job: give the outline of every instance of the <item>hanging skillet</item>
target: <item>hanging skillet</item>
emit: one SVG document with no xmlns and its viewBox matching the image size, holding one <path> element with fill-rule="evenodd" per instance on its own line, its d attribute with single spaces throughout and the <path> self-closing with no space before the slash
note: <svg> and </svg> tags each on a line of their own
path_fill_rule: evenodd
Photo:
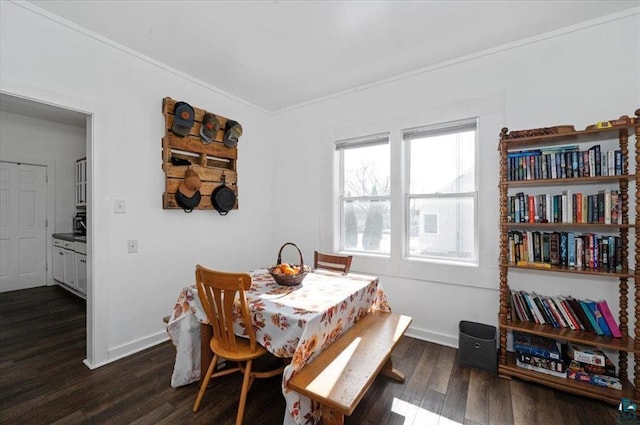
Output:
<svg viewBox="0 0 640 425">
<path fill-rule="evenodd" d="M 222 181 L 222 185 L 215 188 L 211 195 L 211 202 L 214 208 L 218 211 L 220 215 L 227 215 L 230 210 L 235 206 L 236 202 L 236 195 L 234 191 L 225 184 L 225 177 L 223 173 Z"/>
</svg>

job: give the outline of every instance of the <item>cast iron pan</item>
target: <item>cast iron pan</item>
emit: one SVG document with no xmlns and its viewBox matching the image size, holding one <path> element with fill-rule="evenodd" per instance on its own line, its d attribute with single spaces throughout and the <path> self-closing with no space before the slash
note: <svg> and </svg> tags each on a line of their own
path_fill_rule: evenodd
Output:
<svg viewBox="0 0 640 425">
<path fill-rule="evenodd" d="M 236 200 L 236 196 L 234 191 L 230 188 L 226 186 L 225 181 L 223 176 L 222 185 L 215 188 L 211 195 L 211 201 L 214 208 L 218 211 L 220 215 L 226 215 L 235 206 Z"/>
<path fill-rule="evenodd" d="M 201 199 L 201 195 L 199 190 L 194 193 L 194 195 L 190 198 L 187 197 L 179 191 L 176 192 L 175 197 L 176 201 L 179 206 L 183 208 L 185 212 L 190 213 L 199 205 Z"/>
</svg>

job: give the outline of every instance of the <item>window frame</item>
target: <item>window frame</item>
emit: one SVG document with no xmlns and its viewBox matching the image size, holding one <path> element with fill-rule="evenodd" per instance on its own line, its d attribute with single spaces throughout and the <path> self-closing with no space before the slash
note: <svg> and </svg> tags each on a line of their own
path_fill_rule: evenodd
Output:
<svg viewBox="0 0 640 425">
<path fill-rule="evenodd" d="M 479 265 L 479 239 L 478 194 L 479 190 L 478 179 L 478 166 L 479 156 L 478 147 L 479 133 L 478 116 L 474 117 L 403 129 L 400 132 L 404 150 L 404 155 L 401 165 L 405 183 L 403 187 L 404 207 L 403 219 L 404 227 L 402 244 L 403 248 L 403 258 L 413 261 L 438 262 L 444 262 L 462 265 Z M 418 193 L 412 193 L 410 185 L 411 181 L 411 140 L 418 138 L 459 133 L 468 129 L 474 131 L 474 190 L 462 192 Z M 410 249 L 411 238 L 410 234 L 411 228 L 411 201 L 415 199 L 445 199 L 448 198 L 471 198 L 473 203 L 473 258 L 463 259 L 432 255 L 412 255 Z"/>
<path fill-rule="evenodd" d="M 389 149 L 389 154 L 388 158 L 391 178 L 391 154 L 390 133 L 386 132 L 355 138 L 339 140 L 335 142 L 335 150 L 338 156 L 339 169 L 338 180 L 338 204 L 339 212 L 338 251 L 348 253 L 362 255 L 374 255 L 390 257 L 392 249 L 390 245 L 389 252 L 379 252 L 354 249 L 345 247 L 345 227 L 346 223 L 345 212 L 345 206 L 347 201 L 387 201 L 389 205 L 389 212 L 390 216 L 392 212 L 392 191 L 390 186 L 388 195 L 364 196 L 346 196 L 344 192 L 345 185 L 344 154 L 346 150 L 379 145 L 387 145 Z M 388 237 L 392 238 L 392 232 Z"/>
</svg>

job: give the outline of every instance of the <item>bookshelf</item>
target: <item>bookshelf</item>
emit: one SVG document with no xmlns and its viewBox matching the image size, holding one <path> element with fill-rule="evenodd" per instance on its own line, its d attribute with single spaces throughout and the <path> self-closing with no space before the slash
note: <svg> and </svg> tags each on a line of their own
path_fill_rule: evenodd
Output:
<svg viewBox="0 0 640 425">
<path fill-rule="evenodd" d="M 640 270 L 629 269 L 630 254 L 635 259 L 636 269 L 640 268 L 640 190 L 640 149 L 640 108 L 635 118 L 607 128 L 591 128 L 577 131 L 568 126 L 510 132 L 506 127 L 501 130 L 499 147 L 500 169 L 500 261 L 499 356 L 498 374 L 502 377 L 523 379 L 575 394 L 618 404 L 623 396 L 640 402 Z M 517 269 L 533 274 L 550 283 L 549 292 L 568 292 L 554 286 L 554 277 L 561 273 L 597 277 L 604 284 L 614 284 L 618 286 L 619 326 L 622 338 L 602 336 L 593 333 L 531 322 L 521 322 L 516 315 L 512 316 L 509 280 L 509 272 Z M 525 333 L 617 351 L 619 355 L 619 377 L 622 382 L 622 391 L 557 377 L 517 367 L 514 354 L 507 351 L 507 333 L 513 331 Z M 595 238 L 616 238 L 616 265 L 599 263 L 591 256 L 591 263 L 567 263 L 566 255 L 561 264 L 551 264 L 547 257 L 535 261 L 514 261 L 513 232 L 546 232 L 595 234 Z M 605 187 L 619 195 L 617 216 L 606 220 L 589 216 L 589 221 L 576 218 L 576 207 L 558 220 L 546 212 L 548 196 L 540 198 L 540 214 L 535 202 L 535 219 L 523 221 L 524 214 L 534 211 L 529 205 L 521 207 L 522 216 L 514 220 L 514 193 L 527 191 L 527 199 L 540 191 L 559 192 L 566 189 L 580 191 L 590 187 Z M 590 148 L 601 143 L 615 146 L 606 175 L 600 163 L 596 174 L 588 152 Z M 630 281 L 634 283 L 632 293 L 635 309 L 630 321 L 629 309 Z M 577 145 L 576 154 L 567 155 L 562 149 Z M 629 361 L 633 362 L 633 377 L 627 377 Z M 541 150 L 540 158 L 532 159 L 535 150 Z M 630 221 L 629 208 L 634 208 L 633 220 Z M 579 159 L 579 166 L 574 162 L 569 163 L 570 158 Z M 633 159 L 633 170 L 629 169 L 629 158 Z M 562 170 L 560 160 L 565 154 L 567 162 L 562 161 Z M 553 153 L 554 149 L 562 153 L 560 157 Z M 629 149 L 630 137 L 635 141 Z M 600 158 L 604 162 L 608 155 L 604 154 Z M 629 243 L 632 235 L 634 243 Z"/>
</svg>

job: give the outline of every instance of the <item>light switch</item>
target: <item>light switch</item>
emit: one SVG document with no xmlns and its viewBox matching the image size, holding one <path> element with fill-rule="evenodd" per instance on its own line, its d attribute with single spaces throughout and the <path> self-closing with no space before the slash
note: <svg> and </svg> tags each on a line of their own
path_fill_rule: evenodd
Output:
<svg viewBox="0 0 640 425">
<path fill-rule="evenodd" d="M 137 253 L 138 251 L 138 241 L 136 240 L 128 240 L 127 243 L 128 253 Z"/>
<path fill-rule="evenodd" d="M 124 200 L 115 200 L 114 203 L 114 213 L 121 214 L 125 214 L 126 212 L 126 201 Z"/>
</svg>

